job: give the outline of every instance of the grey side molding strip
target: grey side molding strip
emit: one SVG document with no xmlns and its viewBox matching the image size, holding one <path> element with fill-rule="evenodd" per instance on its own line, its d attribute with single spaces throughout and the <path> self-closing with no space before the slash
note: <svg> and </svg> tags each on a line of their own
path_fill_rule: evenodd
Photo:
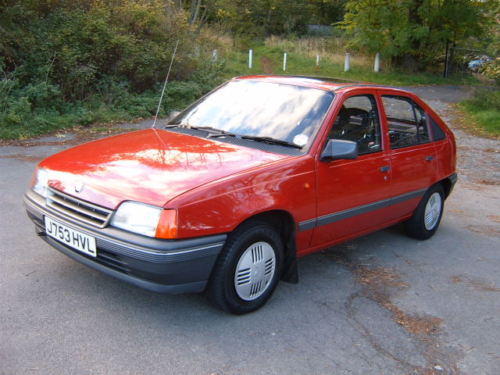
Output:
<svg viewBox="0 0 500 375">
<path fill-rule="evenodd" d="M 342 220 L 366 213 L 390 206 L 396 204 L 415 198 L 423 196 L 427 189 L 422 189 L 411 192 L 387 199 L 382 200 L 364 205 L 341 211 L 325 215 L 304 221 L 299 223 L 299 231 L 305 231 L 321 226 L 330 224 Z"/>
</svg>

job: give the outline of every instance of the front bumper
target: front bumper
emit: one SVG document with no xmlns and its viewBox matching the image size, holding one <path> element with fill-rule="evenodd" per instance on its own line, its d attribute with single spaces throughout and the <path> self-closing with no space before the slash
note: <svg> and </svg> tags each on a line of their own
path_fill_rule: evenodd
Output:
<svg viewBox="0 0 500 375">
<path fill-rule="evenodd" d="M 113 227 L 99 228 L 73 220 L 47 207 L 44 198 L 28 189 L 24 197 L 24 201 L 29 218 L 34 222 L 37 233 L 42 239 L 61 252 L 81 263 L 124 281 L 152 291 L 166 293 L 183 293 L 200 292 L 204 290 L 217 257 L 221 250 L 227 237 L 225 234 L 182 240 L 164 240 L 146 237 L 121 230 Z M 47 216 L 73 229 L 96 238 L 97 257 L 88 256 L 45 234 L 44 216 Z"/>
</svg>

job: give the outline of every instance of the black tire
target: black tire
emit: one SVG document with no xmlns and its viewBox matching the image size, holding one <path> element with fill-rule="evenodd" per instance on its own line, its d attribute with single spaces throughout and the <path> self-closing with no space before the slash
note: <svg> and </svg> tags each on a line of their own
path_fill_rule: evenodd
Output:
<svg viewBox="0 0 500 375">
<path fill-rule="evenodd" d="M 218 307 L 227 312 L 234 314 L 245 314 L 256 310 L 263 306 L 271 296 L 277 286 L 281 272 L 283 257 L 283 242 L 280 236 L 273 227 L 264 222 L 249 222 L 238 229 L 230 235 L 215 265 L 207 290 L 208 298 Z M 275 259 L 274 273 L 261 295 L 257 298 L 249 301 L 241 298 L 236 291 L 235 280 L 236 268 L 245 251 L 258 242 L 265 242 L 270 245 L 274 253 Z"/>
<path fill-rule="evenodd" d="M 404 223 L 407 235 L 416 239 L 423 240 L 428 239 L 434 235 L 438 228 L 442 217 L 445 197 L 442 185 L 438 184 L 429 188 L 424 195 L 411 218 Z M 425 212 L 428 204 L 431 199 L 438 199 L 435 194 L 439 195 L 440 200 L 439 209 L 439 215 L 434 215 L 434 219 L 430 221 L 435 224 L 430 226 L 426 224 Z"/>
</svg>

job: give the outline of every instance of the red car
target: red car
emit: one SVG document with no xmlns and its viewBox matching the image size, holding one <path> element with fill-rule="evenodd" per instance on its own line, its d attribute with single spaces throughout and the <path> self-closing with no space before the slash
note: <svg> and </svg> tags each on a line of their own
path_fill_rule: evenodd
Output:
<svg viewBox="0 0 500 375">
<path fill-rule="evenodd" d="M 60 251 L 83 264 L 149 290 L 174 293 L 206 291 L 211 300 L 224 310 L 239 314 L 256 310 L 269 299 L 279 280 L 298 281 L 296 258 L 403 221 L 410 236 L 423 240 L 432 236 L 439 226 L 444 204 L 456 181 L 456 148 L 453 134 L 435 112 L 413 94 L 399 89 L 375 85 L 338 83 L 312 78 L 272 76 L 250 76 L 233 79 L 197 101 L 160 129 L 143 130 L 98 140 L 69 149 L 47 158 L 38 165 L 25 199 L 28 214 L 41 238 Z"/>
</svg>

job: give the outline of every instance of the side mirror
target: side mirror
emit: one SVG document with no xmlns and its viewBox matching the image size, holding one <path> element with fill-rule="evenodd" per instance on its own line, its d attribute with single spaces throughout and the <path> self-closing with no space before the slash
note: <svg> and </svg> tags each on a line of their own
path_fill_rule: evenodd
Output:
<svg viewBox="0 0 500 375">
<path fill-rule="evenodd" d="M 358 155 L 358 146 L 356 142 L 345 140 L 334 139 L 330 139 L 327 144 L 321 155 L 320 161 L 328 161 L 338 159 L 356 159 Z"/>
</svg>

